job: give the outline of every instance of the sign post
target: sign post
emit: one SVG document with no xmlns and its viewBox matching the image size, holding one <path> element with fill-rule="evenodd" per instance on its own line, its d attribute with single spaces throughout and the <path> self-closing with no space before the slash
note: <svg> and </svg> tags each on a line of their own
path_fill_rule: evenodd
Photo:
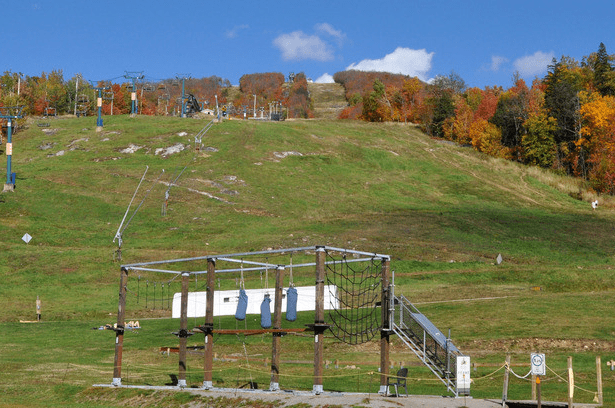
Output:
<svg viewBox="0 0 615 408">
<path fill-rule="evenodd" d="M 531 353 L 531 374 L 536 376 L 537 396 L 537 407 L 541 408 L 541 379 L 540 377 L 545 375 L 546 371 L 545 354 L 539 353 Z"/>
<path fill-rule="evenodd" d="M 470 366 L 470 356 L 458 356 L 456 362 L 457 362 L 456 373 L 456 386 L 458 395 L 463 395 L 467 396 L 470 395 L 470 386 L 471 382 L 470 375 L 471 371 Z"/>
</svg>

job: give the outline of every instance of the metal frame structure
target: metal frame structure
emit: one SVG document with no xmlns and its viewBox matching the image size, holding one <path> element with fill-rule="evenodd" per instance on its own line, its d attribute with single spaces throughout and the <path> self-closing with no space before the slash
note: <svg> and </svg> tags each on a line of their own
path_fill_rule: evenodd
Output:
<svg viewBox="0 0 615 408">
<path fill-rule="evenodd" d="M 92 83 L 92 88 L 97 91 L 97 121 L 96 125 L 97 127 L 96 131 L 101 131 L 103 127 L 102 111 L 103 91 L 107 91 L 112 88 L 109 86 L 94 86 Z"/>
<path fill-rule="evenodd" d="M 136 80 L 140 80 L 144 78 L 143 71 L 137 72 L 133 72 L 125 71 L 124 78 L 129 79 L 131 82 L 131 116 L 137 115 L 138 111 L 138 106 L 136 90 Z"/>
<path fill-rule="evenodd" d="M 281 327 L 282 292 L 285 269 L 313 267 L 315 271 L 315 322 L 306 329 L 314 332 L 314 361 L 313 392 L 320 395 L 323 391 L 324 345 L 324 332 L 331 326 L 325 322 L 324 305 L 325 270 L 327 264 L 371 261 L 376 258 L 380 258 L 382 282 L 381 305 L 382 321 L 380 345 L 381 352 L 380 371 L 380 393 L 387 393 L 387 380 L 389 373 L 389 350 L 391 330 L 389 315 L 390 294 L 392 290 L 389 279 L 390 271 L 390 256 L 375 253 L 325 246 L 310 246 L 305 247 L 204 256 L 187 258 L 137 263 L 122 265 L 121 270 L 115 345 L 114 371 L 112 385 L 121 386 L 124 326 L 128 273 L 139 271 L 182 275 L 182 286 L 180 329 L 178 335 L 180 340 L 178 386 L 186 388 L 186 341 L 191 334 L 187 326 L 187 311 L 188 285 L 190 276 L 206 275 L 206 299 L 205 323 L 194 330 L 204 333 L 204 372 L 203 389 L 213 389 L 213 332 L 223 332 L 214 329 L 214 305 L 215 275 L 219 273 L 258 271 L 274 269 L 276 271 L 273 325 L 267 332 L 273 332 L 272 347 L 270 391 L 279 390 L 280 337 L 287 331 Z M 277 264 L 243 259 L 256 256 L 281 256 L 300 252 L 306 255 L 315 255 L 315 261 L 293 264 L 291 259 L 289 264 Z M 206 269 L 191 270 L 186 267 L 199 261 L 207 261 Z M 326 255 L 333 252 L 344 255 L 342 259 L 327 261 Z M 353 256 L 347 259 L 345 255 Z"/>
</svg>

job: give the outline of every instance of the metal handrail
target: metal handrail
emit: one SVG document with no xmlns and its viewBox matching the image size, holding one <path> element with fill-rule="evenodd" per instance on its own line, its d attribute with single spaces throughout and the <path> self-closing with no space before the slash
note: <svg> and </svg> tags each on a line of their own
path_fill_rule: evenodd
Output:
<svg viewBox="0 0 615 408">
<path fill-rule="evenodd" d="M 455 384 L 455 370 L 450 367 L 456 367 L 456 359 L 463 354 L 452 344 L 449 338 L 444 338 L 443 334 L 404 296 L 392 296 L 391 315 L 392 329 L 399 337 L 415 354 L 446 386 L 449 391 L 458 396 Z"/>
</svg>

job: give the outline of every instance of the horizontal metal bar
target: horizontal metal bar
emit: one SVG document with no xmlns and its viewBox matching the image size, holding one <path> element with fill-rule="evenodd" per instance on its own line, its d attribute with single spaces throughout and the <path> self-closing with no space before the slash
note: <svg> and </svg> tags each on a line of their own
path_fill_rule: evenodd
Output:
<svg viewBox="0 0 615 408">
<path fill-rule="evenodd" d="M 271 268 L 275 269 L 279 265 L 266 263 L 261 262 L 249 261 L 241 259 L 240 260 L 231 258 L 223 258 L 219 257 L 215 260 L 222 261 L 231 262 L 245 264 L 254 265 L 258 265 L 262 266 L 266 268 Z"/>
<path fill-rule="evenodd" d="M 325 250 L 334 251 L 338 252 L 355 254 L 374 257 L 381 258 L 389 260 L 391 256 L 387 255 L 384 255 L 380 254 L 354 250 L 325 246 L 324 248 Z"/>
<path fill-rule="evenodd" d="M 238 262 L 251 263 L 255 265 L 261 265 L 274 268 L 282 265 L 278 265 L 238 259 L 232 259 L 242 257 L 275 254 L 292 253 L 297 252 L 314 251 L 318 249 L 322 249 L 341 253 L 361 255 L 370 258 L 347 259 L 336 261 L 328 261 L 324 264 L 333 264 L 347 262 L 359 262 L 370 261 L 375 258 L 379 258 L 389 260 L 390 256 L 381 254 L 324 246 L 312 246 L 308 247 L 301 247 L 271 250 L 215 255 L 210 255 L 195 257 L 137 263 L 122 265 L 121 268 L 134 269 L 138 267 L 185 262 L 191 262 L 211 259 L 232 262 Z M 296 268 L 294 267 L 316 266 L 315 261 L 310 263 L 287 265 L 282 266 Z M 170 272 L 163 270 L 157 270 L 151 269 L 151 271 Z M 229 270 L 221 270 L 220 272 L 231 271 Z M 138 269 L 142 271 L 147 269 Z"/>
</svg>

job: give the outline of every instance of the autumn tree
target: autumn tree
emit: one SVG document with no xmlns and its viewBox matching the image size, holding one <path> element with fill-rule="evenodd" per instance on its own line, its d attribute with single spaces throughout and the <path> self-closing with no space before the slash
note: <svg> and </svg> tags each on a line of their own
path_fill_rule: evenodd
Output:
<svg viewBox="0 0 615 408">
<path fill-rule="evenodd" d="M 615 97 L 610 95 L 604 96 L 594 93 L 581 92 L 580 97 L 582 101 L 580 112 L 582 119 L 582 125 L 580 132 L 581 137 L 576 143 L 577 147 L 588 153 L 588 166 L 587 177 L 597 190 L 613 194 L 615 189 Z"/>
<path fill-rule="evenodd" d="M 453 117 L 455 112 L 455 107 L 454 96 L 463 92 L 466 87 L 465 83 L 461 77 L 453 71 L 448 76 L 440 75 L 436 76 L 428 89 L 429 95 L 427 99 L 427 104 L 429 108 L 430 115 L 423 117 L 425 128 L 429 134 L 439 137 L 444 137 L 444 126 L 447 119 Z"/>
<path fill-rule="evenodd" d="M 548 73 L 544 81 L 545 85 L 545 108 L 548 116 L 554 117 L 557 122 L 557 128 L 554 135 L 558 148 L 558 161 L 571 175 L 579 170 L 581 174 L 585 173 L 585 156 L 582 150 L 580 158 L 574 144 L 579 138 L 581 124 L 579 110 L 580 106 L 579 93 L 582 88 L 582 80 L 578 63 L 573 59 L 563 56 L 559 62 L 555 58 L 549 68 Z"/>
<path fill-rule="evenodd" d="M 548 116 L 544 113 L 534 114 L 530 115 L 524 123 L 524 127 L 527 131 L 523 136 L 521 142 L 524 153 L 525 162 L 531 164 L 547 168 L 552 166 L 556 153 L 556 144 L 554 134 L 557 128 L 557 124 L 555 119 Z"/>
<path fill-rule="evenodd" d="M 285 101 L 285 104 L 288 109 L 289 116 L 295 118 L 308 118 L 313 117 L 313 112 L 312 105 L 308 88 L 307 78 L 303 72 L 302 72 L 295 75 L 294 81 L 289 85 L 288 96 Z"/>
<path fill-rule="evenodd" d="M 403 115 L 404 121 L 409 120 L 415 123 L 419 121 L 419 112 L 425 97 L 425 84 L 416 77 L 404 80 L 401 92 L 403 99 Z"/>
<path fill-rule="evenodd" d="M 501 142 L 504 146 L 515 149 L 520 146 L 522 138 L 526 131 L 523 125 L 528 118 L 529 96 L 529 91 L 523 79 L 515 78 L 514 86 L 500 96 L 493 116 L 489 121 L 499 127 L 503 136 Z"/>
</svg>

